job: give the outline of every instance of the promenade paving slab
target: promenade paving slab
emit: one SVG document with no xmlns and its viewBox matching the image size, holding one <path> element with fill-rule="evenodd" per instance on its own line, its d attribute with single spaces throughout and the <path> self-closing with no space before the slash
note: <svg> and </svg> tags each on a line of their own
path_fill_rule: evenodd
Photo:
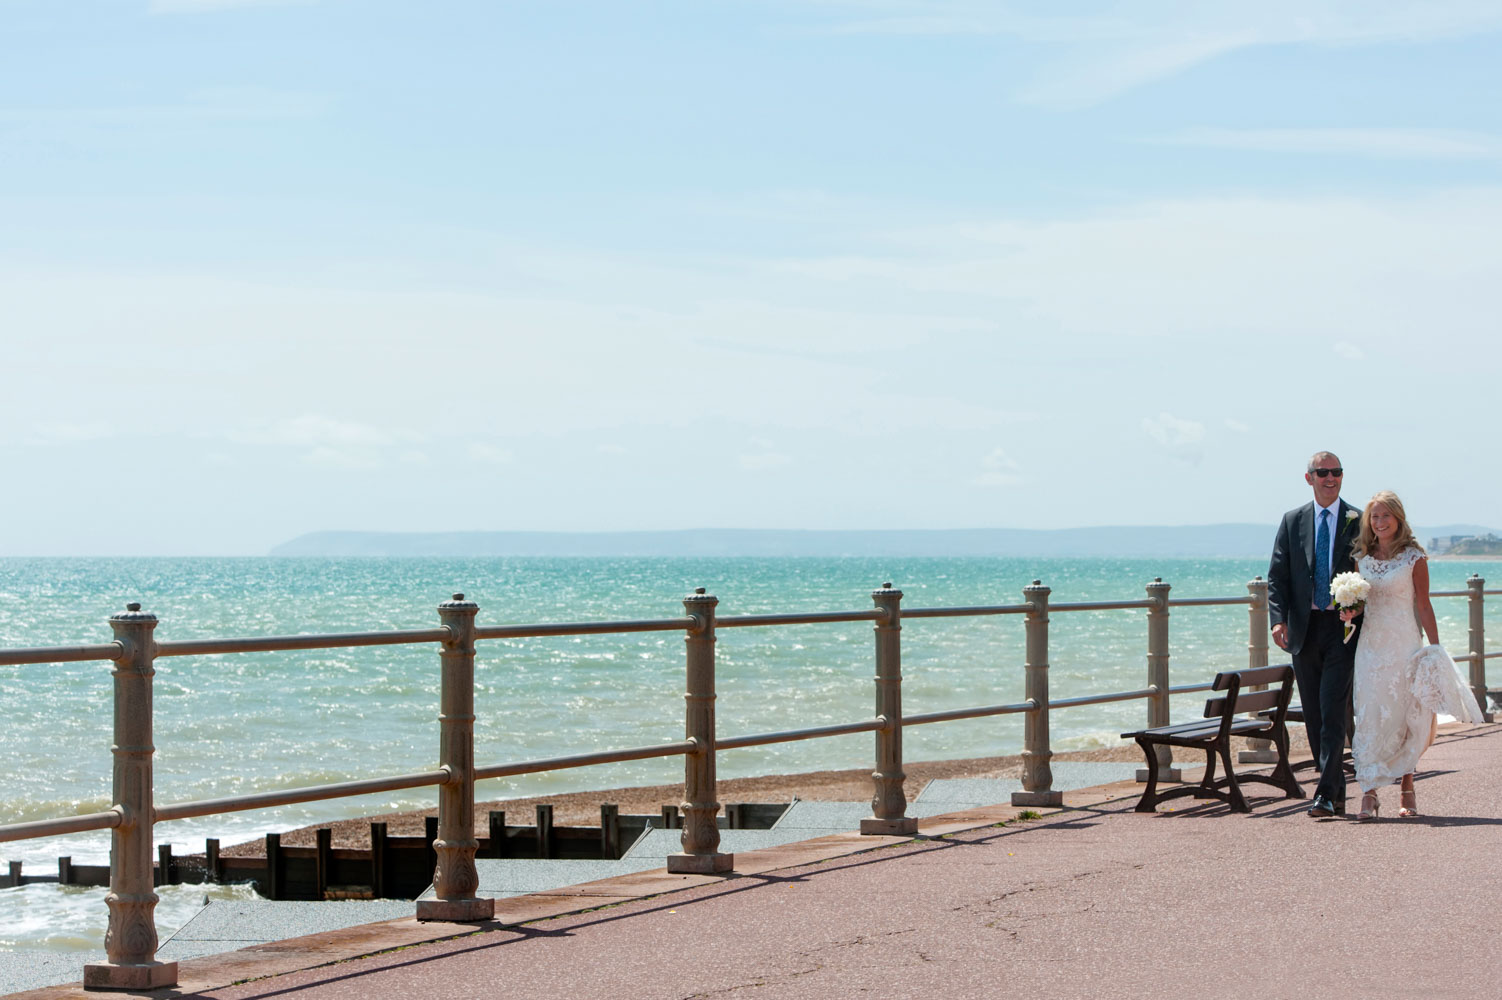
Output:
<svg viewBox="0 0 1502 1000">
<path fill-rule="evenodd" d="M 928 996 L 1146 997 L 1150 996 L 1495 997 L 1500 990 L 1495 951 L 1502 934 L 1494 860 L 1502 839 L 1502 727 L 1486 726 L 1444 736 L 1425 758 L 1418 789 L 1424 816 L 1409 820 L 1315 822 L 1304 815 L 1307 802 L 1274 797 L 1264 785 L 1251 787 L 1252 814 L 1232 814 L 1222 805 L 1184 800 L 1153 815 L 1133 812 L 1140 785 L 1122 782 L 1065 793 L 1067 810 L 1006 827 L 979 824 L 1019 813 L 1003 806 L 965 810 L 972 825 L 933 840 L 932 829 L 963 825 L 955 814 L 921 822 L 919 840 L 837 834 L 738 856 L 736 877 L 668 876 L 661 869 L 608 880 L 626 901 L 603 908 L 579 909 L 579 895 L 559 898 L 578 912 L 552 914 L 536 895 L 499 901 L 501 921 L 532 920 L 522 926 L 420 925 L 406 918 L 183 963 L 179 994 L 238 1000 L 404 995 L 431 997 L 696 997 L 741 992 L 759 997 Z M 37 999 L 85 994 L 61 988 L 30 994 Z"/>
</svg>

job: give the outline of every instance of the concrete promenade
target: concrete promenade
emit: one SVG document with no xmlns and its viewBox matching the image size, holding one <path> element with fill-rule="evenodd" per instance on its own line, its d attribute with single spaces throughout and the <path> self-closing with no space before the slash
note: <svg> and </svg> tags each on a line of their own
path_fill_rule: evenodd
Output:
<svg viewBox="0 0 1502 1000">
<path fill-rule="evenodd" d="M 731 878 L 644 872 L 547 894 L 498 901 L 496 923 L 474 927 L 391 921 L 182 962 L 179 990 L 147 995 L 247 1000 L 386 997 L 605 1000 L 734 996 L 780 998 L 862 995 L 877 997 L 1357 997 L 1490 998 L 1502 995 L 1502 726 L 1486 725 L 1445 733 L 1423 759 L 1418 788 L 1421 818 L 1397 819 L 1397 788 L 1384 789 L 1380 821 L 1311 820 L 1304 800 L 1283 800 L 1267 785 L 1247 785 L 1254 812 L 1236 816 L 1220 805 L 1175 799 L 1154 816 L 1133 812 L 1139 786 L 1129 782 L 1066 794 L 1066 809 L 1019 822 L 1012 808 L 1000 806 L 923 821 L 920 839 L 833 836 L 739 856 Z M 16 995 L 34 1000 L 103 995 L 60 986 Z"/>
</svg>

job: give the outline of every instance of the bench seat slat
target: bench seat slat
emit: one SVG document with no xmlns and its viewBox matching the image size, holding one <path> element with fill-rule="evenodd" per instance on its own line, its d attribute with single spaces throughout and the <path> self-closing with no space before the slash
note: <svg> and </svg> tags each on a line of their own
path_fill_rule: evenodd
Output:
<svg viewBox="0 0 1502 1000">
<path fill-rule="evenodd" d="M 1123 738 L 1135 738 L 1140 735 L 1152 737 L 1160 736 L 1185 738 L 1202 733 L 1207 737 L 1217 737 L 1221 727 L 1221 718 L 1194 721 L 1121 734 Z M 1230 735 L 1238 735 L 1251 732 L 1265 732 L 1271 729 L 1273 724 L 1271 719 L 1258 718 L 1254 719 L 1236 719 L 1231 723 Z"/>
</svg>

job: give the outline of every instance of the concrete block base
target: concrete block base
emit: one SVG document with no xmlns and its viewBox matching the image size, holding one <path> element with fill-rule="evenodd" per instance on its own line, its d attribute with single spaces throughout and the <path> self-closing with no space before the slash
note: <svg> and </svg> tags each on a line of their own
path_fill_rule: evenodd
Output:
<svg viewBox="0 0 1502 1000">
<path fill-rule="evenodd" d="M 666 867 L 668 872 L 674 874 L 723 874 L 733 870 L 734 854 L 717 853 L 704 855 L 695 855 L 680 852 L 668 855 Z"/>
<path fill-rule="evenodd" d="M 142 991 L 174 986 L 178 983 L 178 964 L 174 962 L 154 962 L 139 964 L 117 964 L 105 962 L 85 964 L 84 969 L 84 989 Z"/>
<path fill-rule="evenodd" d="M 1011 806 L 1031 806 L 1056 807 L 1063 806 L 1062 791 L 1051 790 L 1049 791 L 1019 791 L 1011 793 Z"/>
<path fill-rule="evenodd" d="M 1183 782 L 1182 772 L 1178 767 L 1160 768 L 1159 777 L 1159 782 Z M 1140 783 L 1147 783 L 1149 776 L 1149 771 L 1145 768 L 1139 768 L 1136 773 L 1136 781 Z"/>
<path fill-rule="evenodd" d="M 416 919 L 420 921 L 476 922 L 492 920 L 494 914 L 495 900 L 490 898 L 475 898 L 460 900 L 418 900 L 416 906 Z"/>
<path fill-rule="evenodd" d="M 1278 757 L 1276 750 L 1271 749 L 1263 750 L 1243 750 L 1238 752 L 1236 757 L 1237 763 L 1277 763 Z"/>
<path fill-rule="evenodd" d="M 862 835 L 896 835 L 900 836 L 916 834 L 918 827 L 918 819 L 911 817 L 902 817 L 891 819 L 884 819 L 873 817 L 861 819 L 859 830 Z"/>
</svg>

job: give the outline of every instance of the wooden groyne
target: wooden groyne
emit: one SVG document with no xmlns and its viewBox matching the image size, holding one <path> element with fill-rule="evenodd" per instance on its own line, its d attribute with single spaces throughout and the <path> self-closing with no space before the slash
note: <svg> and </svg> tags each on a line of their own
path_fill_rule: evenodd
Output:
<svg viewBox="0 0 1502 1000">
<path fill-rule="evenodd" d="M 152 886 L 184 884 L 249 884 L 263 897 L 278 900 L 415 899 L 429 888 L 437 858 L 438 816 L 429 816 L 422 836 L 389 836 L 386 822 L 371 822 L 369 848 L 334 848 L 332 827 L 315 829 L 315 846 L 286 846 L 278 833 L 266 834 L 262 855 L 224 856 L 217 838 L 206 839 L 203 854 L 175 855 L 170 844 L 158 845 Z M 682 829 L 682 816 L 677 806 L 664 805 L 659 815 L 622 815 L 614 803 L 600 805 L 600 826 L 558 826 L 553 823 L 554 806 L 538 803 L 532 825 L 508 825 L 503 809 L 488 812 L 488 835 L 478 838 L 477 859 L 619 860 L 649 829 Z M 110 885 L 109 865 L 75 865 L 70 857 L 59 857 L 56 875 L 26 875 L 21 862 L 11 862 L 0 878 L 0 889 L 35 883 L 104 887 Z M 720 827 L 727 829 L 770 829 L 789 806 L 785 803 L 728 803 Z"/>
</svg>

